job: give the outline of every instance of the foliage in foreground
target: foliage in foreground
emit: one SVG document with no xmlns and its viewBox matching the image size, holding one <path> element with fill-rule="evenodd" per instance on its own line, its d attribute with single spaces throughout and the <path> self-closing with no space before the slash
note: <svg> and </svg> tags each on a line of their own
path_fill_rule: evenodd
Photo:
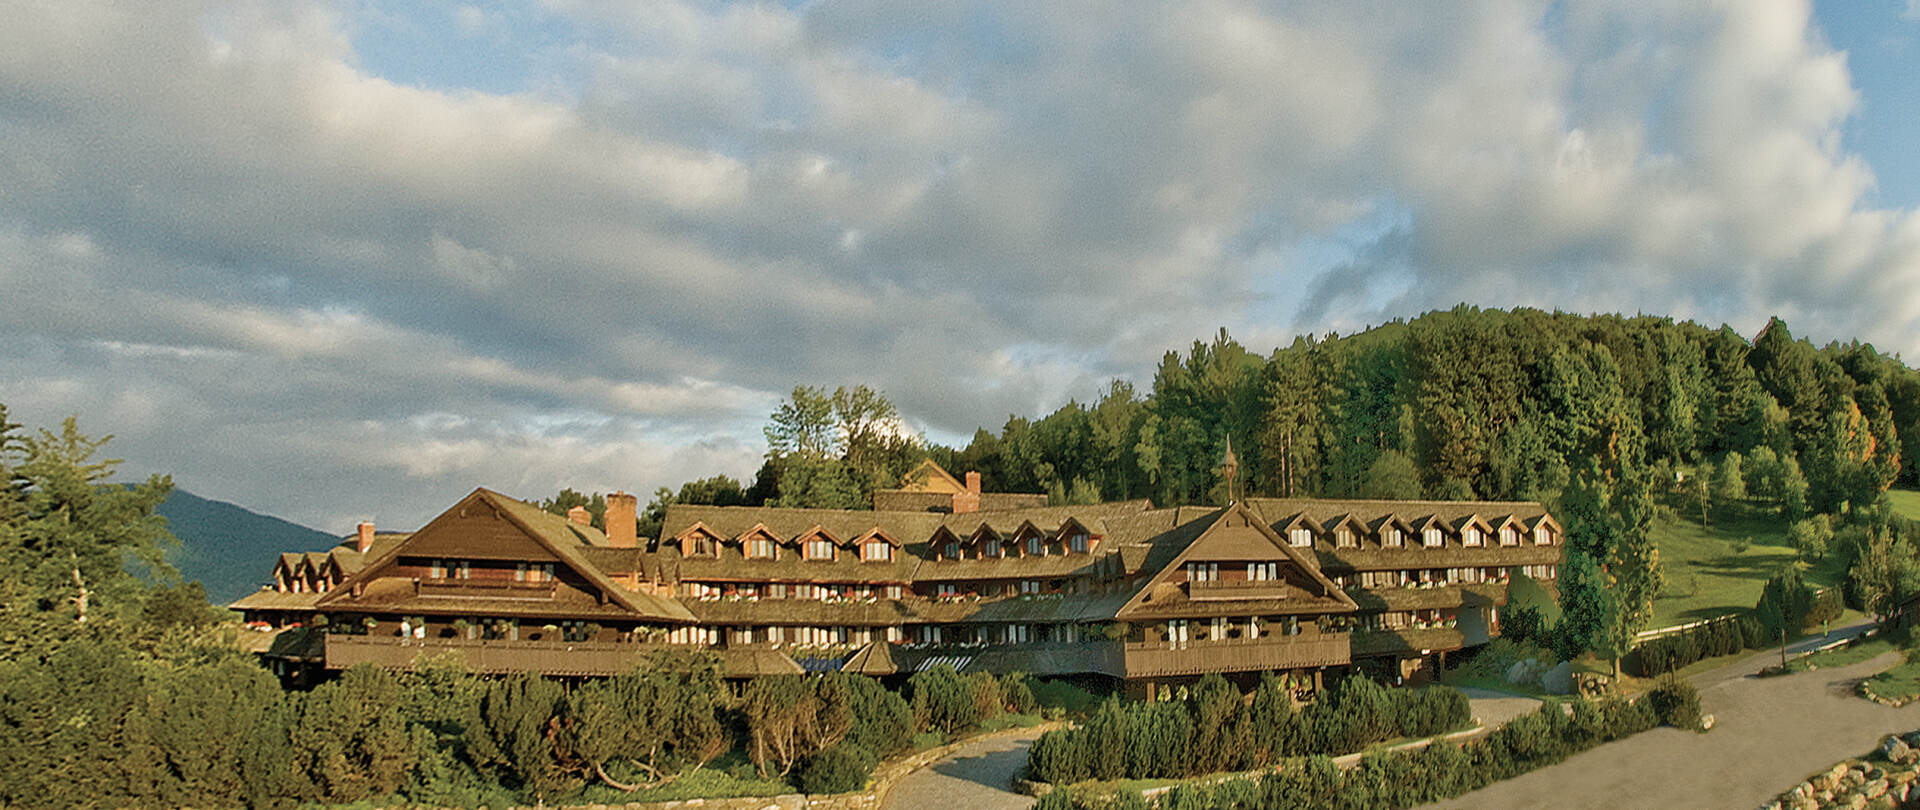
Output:
<svg viewBox="0 0 1920 810">
<path fill-rule="evenodd" d="M 1363 677 L 1347 677 L 1321 699 L 1296 713 L 1284 685 L 1274 677 L 1265 678 L 1248 704 L 1220 675 L 1207 675 L 1184 701 L 1131 703 L 1109 700 L 1080 728 L 1049 732 L 1037 740 L 1029 751 L 1029 771 L 1039 779 L 1059 785 L 1090 779 L 1180 778 L 1264 766 L 1293 755 L 1351 753 L 1372 744 L 1400 737 L 1423 737 L 1450 731 L 1470 723 L 1469 703 L 1459 691 L 1441 685 L 1420 690 L 1391 690 Z"/>
<path fill-rule="evenodd" d="M 1635 703 L 1612 697 L 1601 702 L 1575 701 L 1567 711 L 1557 704 L 1545 705 L 1537 712 L 1519 717 L 1483 737 L 1459 745 L 1439 741 L 1418 750 L 1368 754 L 1354 768 L 1343 770 L 1325 755 L 1288 759 L 1267 773 L 1226 779 L 1213 784 L 1180 784 L 1159 799 L 1159 807 L 1169 810 L 1389 810 L 1449 799 L 1563 760 L 1595 746 L 1653 728 L 1659 721 L 1645 701 Z M 1109 798 L 1087 790 L 1061 789 L 1042 799 L 1038 810 L 1076 810 L 1080 808 L 1146 808 L 1138 793 Z"/>
</svg>

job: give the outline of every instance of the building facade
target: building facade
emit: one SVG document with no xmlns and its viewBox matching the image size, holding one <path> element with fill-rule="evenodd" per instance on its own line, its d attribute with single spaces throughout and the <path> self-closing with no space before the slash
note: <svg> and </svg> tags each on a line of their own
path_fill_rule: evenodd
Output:
<svg viewBox="0 0 1920 810">
<path fill-rule="evenodd" d="M 458 654 L 470 669 L 589 676 L 621 672 L 660 650 L 710 650 L 733 677 L 837 668 L 885 676 L 945 663 L 962 670 L 1113 679 L 1135 696 L 1161 694 L 1214 671 L 1244 682 L 1275 672 L 1308 690 L 1328 672 L 1359 668 L 1390 681 L 1422 680 L 1451 652 L 1496 637 L 1509 583 L 1522 574 L 1551 590 L 1562 551 L 1561 528 L 1539 503 L 1237 499 L 1225 507 L 1156 508 L 1145 500 L 1082 506 L 1018 505 L 990 510 L 973 477 L 943 500 L 870 511 L 673 505 L 658 539 L 636 538 L 633 495 L 610 496 L 605 532 L 482 488 L 411 535 L 375 535 L 369 525 L 336 550 L 343 561 L 314 568 L 303 556 L 292 564 L 331 573 L 312 584 L 286 578 L 233 604 L 253 622 L 302 626 L 303 643 L 277 644 L 286 665 L 337 669 L 361 662 L 404 668 L 422 654 Z"/>
</svg>

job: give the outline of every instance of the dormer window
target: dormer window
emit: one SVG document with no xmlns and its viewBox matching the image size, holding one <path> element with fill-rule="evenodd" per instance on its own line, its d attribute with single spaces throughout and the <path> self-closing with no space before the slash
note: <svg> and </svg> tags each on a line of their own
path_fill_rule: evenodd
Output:
<svg viewBox="0 0 1920 810">
<path fill-rule="evenodd" d="M 1382 535 L 1384 545 L 1388 547 L 1402 547 L 1404 544 L 1404 536 L 1402 531 L 1397 527 L 1389 527 Z"/>
<path fill-rule="evenodd" d="M 829 540 L 819 537 L 815 537 L 806 541 L 804 545 L 804 554 L 806 559 L 820 561 L 830 561 L 834 559 L 834 544 Z"/>
<path fill-rule="evenodd" d="M 1218 563 L 1202 563 L 1188 562 L 1186 566 L 1189 581 L 1198 582 L 1211 582 L 1219 580 L 1219 568 Z"/>
<path fill-rule="evenodd" d="M 1515 546 L 1520 544 L 1520 538 L 1519 531 L 1512 526 L 1507 526 L 1502 528 L 1500 535 L 1500 544 L 1503 546 Z"/>
<path fill-rule="evenodd" d="M 1069 549 L 1071 553 L 1087 553 L 1089 546 L 1089 535 L 1084 532 L 1075 532 L 1069 536 L 1068 541 Z"/>
<path fill-rule="evenodd" d="M 1358 547 L 1354 533 L 1348 527 L 1341 527 L 1335 531 L 1336 546 L 1343 548 L 1351 548 Z"/>
<path fill-rule="evenodd" d="M 869 541 L 861 546 L 861 556 L 864 561 L 873 562 L 887 562 L 892 560 L 892 546 L 886 542 L 878 541 Z"/>
<path fill-rule="evenodd" d="M 1463 546 L 1472 547 L 1478 547 L 1483 545 L 1481 530 L 1477 527 L 1469 525 L 1463 531 Z"/>
<path fill-rule="evenodd" d="M 961 557 L 961 549 L 960 544 L 956 541 L 949 541 L 943 545 L 941 554 L 945 559 L 958 561 Z"/>
<path fill-rule="evenodd" d="M 746 557 L 754 559 L 774 559 L 776 555 L 774 541 L 764 536 L 756 536 L 745 543 L 744 551 Z"/>
<path fill-rule="evenodd" d="M 1032 534 L 1027 537 L 1026 544 L 1026 556 L 1044 556 L 1046 552 L 1044 540 L 1039 534 Z"/>
<path fill-rule="evenodd" d="M 1307 547 L 1311 546 L 1313 539 L 1313 533 L 1311 529 L 1303 527 L 1297 527 L 1289 530 L 1289 541 L 1291 546 L 1298 547 Z"/>
<path fill-rule="evenodd" d="M 986 558 L 997 558 L 1001 557 L 1003 552 L 1000 542 L 990 539 L 982 542 L 981 547 L 981 555 Z"/>
<path fill-rule="evenodd" d="M 1550 528 L 1543 524 L 1535 528 L 1534 533 L 1534 537 L 1536 545 L 1548 545 L 1552 543 L 1552 534 Z"/>
<path fill-rule="evenodd" d="M 1279 579 L 1277 562 L 1266 562 L 1262 563 L 1247 563 L 1247 580 L 1252 581 L 1274 581 Z"/>
</svg>

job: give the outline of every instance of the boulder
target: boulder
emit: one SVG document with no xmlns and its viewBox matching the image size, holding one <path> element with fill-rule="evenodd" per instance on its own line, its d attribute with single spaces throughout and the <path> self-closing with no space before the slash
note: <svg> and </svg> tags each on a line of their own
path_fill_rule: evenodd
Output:
<svg viewBox="0 0 1920 810">
<path fill-rule="evenodd" d="M 1573 684 L 1571 663 L 1563 661 L 1545 670 L 1541 677 L 1541 686 L 1545 692 L 1558 695 L 1570 694 L 1573 690 Z"/>
<path fill-rule="evenodd" d="M 1538 663 L 1531 659 L 1522 659 L 1513 663 L 1508 669 L 1505 675 L 1505 680 L 1509 683 L 1520 685 L 1530 684 L 1537 678 L 1538 668 Z"/>
<path fill-rule="evenodd" d="M 1908 755 L 1911 749 L 1908 744 L 1896 736 L 1888 735 L 1881 742 L 1879 749 L 1884 758 L 1891 762 L 1899 762 Z"/>
<path fill-rule="evenodd" d="M 1847 806 L 1852 810 L 1865 810 L 1869 801 L 1865 796 L 1858 794 L 1852 794 L 1847 801 Z"/>
<path fill-rule="evenodd" d="M 1877 798 L 1887 793 L 1889 785 L 1886 779 L 1876 779 L 1865 784 L 1862 790 L 1862 792 L 1866 798 L 1871 799 Z"/>
</svg>

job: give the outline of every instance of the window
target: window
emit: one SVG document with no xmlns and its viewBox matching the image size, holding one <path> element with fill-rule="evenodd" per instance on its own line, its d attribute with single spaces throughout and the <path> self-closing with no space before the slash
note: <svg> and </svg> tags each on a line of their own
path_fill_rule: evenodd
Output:
<svg viewBox="0 0 1920 810">
<path fill-rule="evenodd" d="M 1041 593 L 1041 583 L 1037 580 L 1026 580 L 1021 582 L 1019 586 L 1021 595 L 1036 595 Z"/>
<path fill-rule="evenodd" d="M 1026 543 L 1026 554 L 1029 556 L 1044 556 L 1046 552 L 1043 538 L 1037 534 L 1033 534 L 1028 537 Z"/>
<path fill-rule="evenodd" d="M 958 590 L 956 585 L 949 583 L 941 583 L 936 586 L 936 595 L 940 597 L 954 597 L 958 595 Z"/>
<path fill-rule="evenodd" d="M 1385 546 L 1392 547 L 1401 547 L 1404 543 L 1403 533 L 1398 527 L 1389 527 L 1383 535 L 1383 542 Z"/>
<path fill-rule="evenodd" d="M 1534 540 L 1537 545 L 1547 545 L 1552 543 L 1552 533 L 1550 528 L 1543 524 L 1535 528 L 1534 533 Z"/>
<path fill-rule="evenodd" d="M 887 585 L 884 590 L 885 598 L 892 599 L 900 599 L 902 595 L 902 587 L 899 585 Z"/>
<path fill-rule="evenodd" d="M 1519 531 L 1510 525 L 1502 528 L 1500 535 L 1500 544 L 1503 546 L 1514 546 L 1520 543 Z"/>
<path fill-rule="evenodd" d="M 1350 548 L 1357 547 L 1357 543 L 1353 533 L 1348 527 L 1341 527 L 1335 532 L 1336 547 Z"/>
<path fill-rule="evenodd" d="M 1278 564 L 1274 562 L 1267 562 L 1263 563 L 1248 563 L 1247 568 L 1247 580 L 1252 581 L 1275 581 L 1279 580 L 1278 571 Z"/>
<path fill-rule="evenodd" d="M 444 560 L 436 559 L 431 561 L 429 573 L 429 577 L 433 579 L 442 579 L 446 578 L 447 572 L 447 567 Z"/>
<path fill-rule="evenodd" d="M 1313 535 L 1311 529 L 1300 527 L 1289 530 L 1289 541 L 1292 546 L 1299 547 L 1306 547 L 1312 545 Z"/>
<path fill-rule="evenodd" d="M 871 562 L 886 562 L 892 560 L 892 545 L 883 541 L 873 540 L 862 545 L 862 559 Z"/>
<path fill-rule="evenodd" d="M 1188 580 L 1195 582 L 1212 582 L 1219 580 L 1218 563 L 1198 563 L 1190 562 L 1186 564 Z"/>
<path fill-rule="evenodd" d="M 1423 538 L 1423 545 L 1427 547 L 1439 547 L 1445 544 L 1442 531 L 1439 527 L 1429 527 L 1424 530 L 1422 534 Z"/>
<path fill-rule="evenodd" d="M 1069 536 L 1069 548 L 1072 553 L 1087 553 L 1089 546 L 1089 535 L 1084 532 L 1077 532 Z"/>
<path fill-rule="evenodd" d="M 1474 547 L 1478 547 L 1483 545 L 1481 532 L 1478 527 L 1469 525 L 1463 531 L 1463 546 Z"/>
<path fill-rule="evenodd" d="M 959 560 L 961 557 L 960 544 L 956 541 L 950 541 L 943 545 L 942 556 L 949 560 Z"/>
<path fill-rule="evenodd" d="M 760 559 L 775 559 L 775 544 L 765 536 L 756 536 L 748 541 L 746 545 L 746 557 Z"/>
<path fill-rule="evenodd" d="M 981 553 L 984 558 L 998 558 L 1002 556 L 1002 548 L 1000 542 L 990 539 L 981 541 Z"/>
<path fill-rule="evenodd" d="M 805 542 L 804 548 L 806 558 L 810 560 L 830 561 L 834 559 L 834 546 L 831 541 L 823 538 L 816 537 Z"/>
</svg>

